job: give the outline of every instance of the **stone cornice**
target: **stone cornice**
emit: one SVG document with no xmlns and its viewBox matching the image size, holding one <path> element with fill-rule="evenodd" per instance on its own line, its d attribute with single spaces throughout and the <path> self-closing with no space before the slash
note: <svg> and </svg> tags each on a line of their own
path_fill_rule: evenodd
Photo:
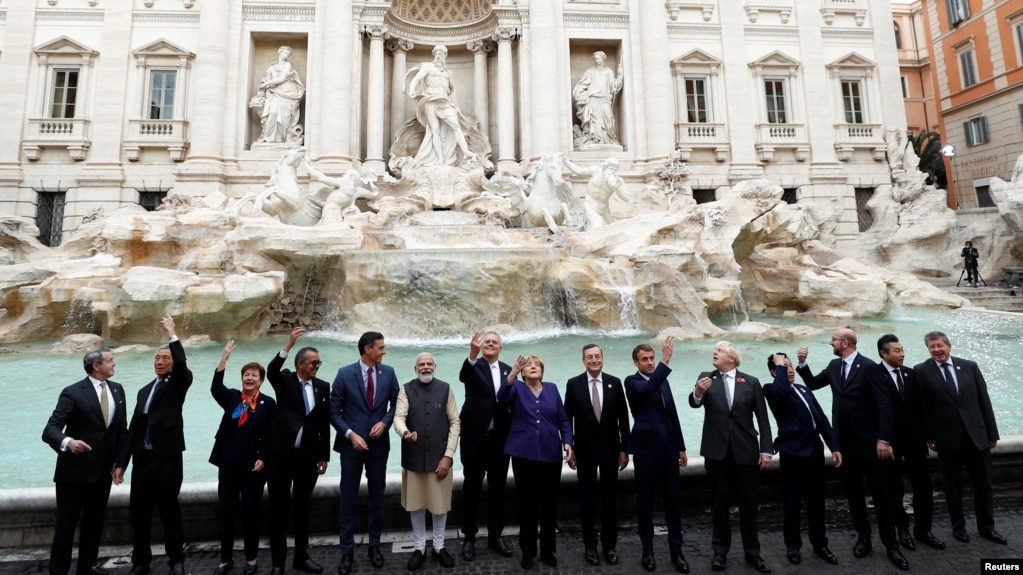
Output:
<svg viewBox="0 0 1023 575">
<path fill-rule="evenodd" d="M 388 26 L 392 36 L 409 39 L 419 44 L 443 44 L 447 45 L 462 44 L 490 37 L 497 25 L 497 17 L 492 13 L 485 20 L 467 25 L 454 27 L 436 27 L 409 23 L 385 14 L 382 21 Z M 368 24 L 371 19 L 367 18 L 369 10 L 365 10 L 362 15 L 362 23 Z"/>
<path fill-rule="evenodd" d="M 836 29 L 822 28 L 821 33 L 822 38 L 827 39 L 838 39 L 847 40 L 852 39 L 868 41 L 872 41 L 874 37 L 874 31 L 871 29 L 861 30 L 863 29 L 840 28 Z"/>
<path fill-rule="evenodd" d="M 567 12 L 564 15 L 564 22 L 567 27 L 623 29 L 627 28 L 629 23 L 629 14 L 591 13 Z"/>
<path fill-rule="evenodd" d="M 720 36 L 721 32 L 721 26 L 716 24 L 709 25 L 693 24 L 668 24 L 667 29 L 669 35 L 683 35 Z"/>
<path fill-rule="evenodd" d="M 244 21 L 276 21 L 309 22 L 314 21 L 316 9 L 314 4 L 266 4 L 244 3 L 242 9 Z"/>
<path fill-rule="evenodd" d="M 799 30 L 794 26 L 790 27 L 768 26 L 746 26 L 744 29 L 744 35 L 748 38 L 777 38 L 781 37 L 798 38 Z"/>
<path fill-rule="evenodd" d="M 199 22 L 201 15 L 197 12 L 151 11 L 133 11 L 132 19 L 134 23 L 175 23 L 194 24 Z"/>
<path fill-rule="evenodd" d="M 35 13 L 37 21 L 69 21 L 92 22 L 100 22 L 104 21 L 104 12 L 101 10 L 67 10 L 38 8 Z"/>
</svg>

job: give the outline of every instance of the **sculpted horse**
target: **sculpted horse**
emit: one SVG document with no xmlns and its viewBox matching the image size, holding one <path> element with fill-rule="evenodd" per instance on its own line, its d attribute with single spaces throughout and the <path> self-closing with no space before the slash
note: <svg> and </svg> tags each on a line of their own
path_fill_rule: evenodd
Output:
<svg viewBox="0 0 1023 575">
<path fill-rule="evenodd" d="M 524 182 L 519 178 L 512 176 L 496 176 L 484 184 L 486 192 L 503 196 L 511 201 L 513 210 L 519 214 L 519 225 L 523 228 L 547 227 L 552 233 L 560 232 L 560 226 L 575 227 L 582 211 L 578 200 L 573 194 L 570 183 L 565 180 L 562 175 L 565 165 L 565 153 L 553 153 L 544 155 L 532 169 Z"/>
</svg>

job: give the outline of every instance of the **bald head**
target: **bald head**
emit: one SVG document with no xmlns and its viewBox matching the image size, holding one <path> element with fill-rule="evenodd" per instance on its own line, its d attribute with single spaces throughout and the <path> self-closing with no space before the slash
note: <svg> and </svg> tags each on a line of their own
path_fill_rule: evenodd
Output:
<svg viewBox="0 0 1023 575">
<path fill-rule="evenodd" d="M 856 351 L 857 338 L 854 330 L 850 328 L 844 327 L 836 330 L 831 338 L 830 343 L 833 348 L 834 355 L 844 358 L 850 355 Z"/>
</svg>

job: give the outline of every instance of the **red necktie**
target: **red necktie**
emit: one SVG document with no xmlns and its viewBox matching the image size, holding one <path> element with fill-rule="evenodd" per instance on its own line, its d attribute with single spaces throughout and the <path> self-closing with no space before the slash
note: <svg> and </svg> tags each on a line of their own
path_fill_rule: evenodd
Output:
<svg viewBox="0 0 1023 575">
<path fill-rule="evenodd" d="M 371 368 L 367 370 L 367 403 L 369 408 L 372 409 L 373 405 L 374 395 L 374 390 L 373 369 Z"/>
</svg>

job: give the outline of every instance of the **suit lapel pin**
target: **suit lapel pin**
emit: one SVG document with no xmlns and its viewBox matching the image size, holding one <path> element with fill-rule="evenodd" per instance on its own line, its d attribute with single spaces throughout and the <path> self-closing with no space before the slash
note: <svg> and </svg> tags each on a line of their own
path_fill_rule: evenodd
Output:
<svg viewBox="0 0 1023 575">
<path fill-rule="evenodd" d="M 742 383 L 744 383 L 744 378 L 740 377 L 737 377 L 735 381 L 737 384 Z"/>
</svg>

